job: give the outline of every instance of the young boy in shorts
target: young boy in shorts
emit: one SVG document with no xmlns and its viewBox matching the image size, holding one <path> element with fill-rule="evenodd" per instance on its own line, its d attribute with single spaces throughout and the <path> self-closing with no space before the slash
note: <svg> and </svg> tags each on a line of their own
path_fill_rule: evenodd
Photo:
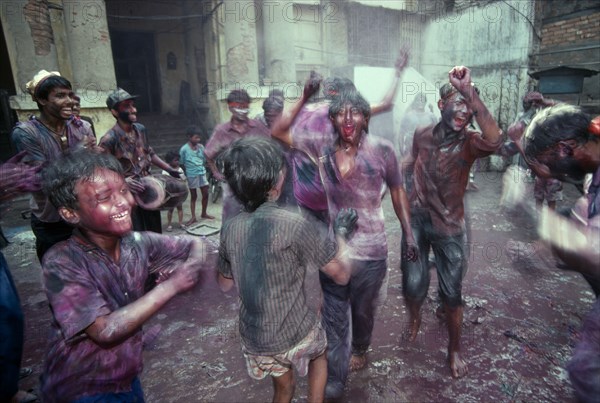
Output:
<svg viewBox="0 0 600 403">
<path fill-rule="evenodd" d="M 202 136 L 202 132 L 200 128 L 196 126 L 188 126 L 185 131 L 188 137 L 188 142 L 181 147 L 179 153 L 180 164 L 184 169 L 190 191 L 191 201 L 190 199 L 191 214 L 191 218 L 185 225 L 190 225 L 197 222 L 196 214 L 197 188 L 200 189 L 202 196 L 202 205 L 201 218 L 210 219 L 215 218 L 207 213 L 208 199 L 208 183 L 206 175 L 206 158 L 204 153 L 205 147 L 201 144 Z"/>
<path fill-rule="evenodd" d="M 225 223 L 221 233 L 219 269 L 219 283 L 224 292 L 231 288 L 235 279 L 240 297 L 240 310 L 239 327 L 249 375 L 257 381 L 271 375 L 274 388 L 273 401 L 291 401 L 295 390 L 294 369 L 302 376 L 309 376 L 308 402 L 323 401 L 327 377 L 326 336 L 317 313 L 308 306 L 304 290 L 306 275 L 315 274 L 320 269 L 339 284 L 347 284 L 350 277 L 349 267 L 339 260 L 343 254 L 343 239 L 353 232 L 357 220 L 356 211 L 345 208 L 336 218 L 334 227 L 339 247 L 317 231 L 319 226 L 309 223 L 302 216 L 277 205 L 285 175 L 283 151 L 273 140 L 256 137 L 237 139 L 221 156 L 224 166 L 223 173 L 234 195 L 244 207 L 243 211 Z"/>
<path fill-rule="evenodd" d="M 175 151 L 170 151 L 166 153 L 164 161 L 172 168 L 178 171 L 180 176 L 179 179 L 184 182 L 186 179 L 184 172 L 180 165 L 180 155 Z M 167 212 L 167 226 L 166 231 L 169 232 L 173 231 L 172 222 L 173 215 L 175 208 L 177 209 L 178 219 L 179 228 L 185 228 L 185 225 L 183 223 L 183 199 L 181 203 L 174 207 L 169 208 Z M 163 170 L 162 173 L 164 175 L 169 175 L 168 172 Z"/>
<path fill-rule="evenodd" d="M 56 244 L 45 254 L 42 264 L 43 284 L 52 312 L 52 329 L 41 379 L 41 391 L 44 402 L 112 402 L 117 401 L 144 402 L 143 394 L 138 376 L 142 369 L 142 325 L 174 296 L 190 289 L 197 283 L 202 267 L 215 266 L 217 254 L 200 238 L 164 236 L 153 232 L 132 232 L 131 212 L 134 200 L 125 181 L 119 161 L 113 155 L 82 152 L 68 155 L 58 160 L 44 171 L 43 187 L 63 219 L 75 227 L 73 234 L 68 240 Z M 144 295 L 144 285 L 149 273 L 157 273 L 159 282 L 152 290 Z"/>
</svg>

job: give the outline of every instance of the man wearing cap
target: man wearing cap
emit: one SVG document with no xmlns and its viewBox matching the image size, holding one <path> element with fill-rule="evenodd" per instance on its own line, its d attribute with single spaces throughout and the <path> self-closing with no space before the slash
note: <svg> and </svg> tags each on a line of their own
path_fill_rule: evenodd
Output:
<svg viewBox="0 0 600 403">
<path fill-rule="evenodd" d="M 152 163 L 175 177 L 179 177 L 179 173 L 159 157 L 148 144 L 145 126 L 137 122 L 137 110 L 134 103 L 135 95 L 131 95 L 125 90 L 118 88 L 109 95 L 106 102 L 109 109 L 118 122 L 100 139 L 99 146 L 106 152 L 113 154 L 121 162 L 127 183 L 131 192 L 135 194 L 144 191 L 144 186 L 139 180 L 149 174 Z M 132 214 L 133 227 L 134 231 L 150 231 L 161 233 L 162 231 L 160 211 L 149 211 L 137 205 Z"/>
<path fill-rule="evenodd" d="M 270 129 L 259 121 L 249 118 L 248 116 L 251 99 L 248 93 L 244 90 L 232 90 L 227 98 L 227 102 L 229 110 L 232 114 L 230 121 L 216 126 L 205 148 L 205 155 L 207 159 L 207 163 L 213 174 L 218 180 L 222 181 L 225 179 L 216 166 L 215 162 L 218 155 L 234 141 L 245 136 L 254 136 L 270 137 Z M 236 199 L 226 183 L 223 183 L 223 200 L 222 223 L 234 216 L 242 210 L 242 206 Z"/>
<path fill-rule="evenodd" d="M 71 118 L 73 113 L 74 94 L 70 82 L 55 71 L 51 72 L 40 70 L 26 86 L 27 90 L 37 104 L 40 113 L 39 117 L 32 117 L 28 122 L 18 122 L 11 134 L 11 138 L 17 150 L 28 152 L 22 161 L 32 166 L 43 165 L 58 158 L 67 151 L 83 147 L 93 147 L 96 143 L 96 138 L 88 125 L 76 125 Z M 49 201 L 45 194 L 40 190 L 32 193 L 30 204 L 31 212 L 31 226 L 36 239 L 36 252 L 40 261 L 47 250 L 56 243 L 69 238 L 73 228 L 61 219 L 56 209 Z"/>
<path fill-rule="evenodd" d="M 413 172 L 413 187 L 409 197 L 410 203 L 412 232 L 419 248 L 419 259 L 411 261 L 402 256 L 403 292 L 410 318 L 409 341 L 415 341 L 421 322 L 420 309 L 427 295 L 430 280 L 428 255 L 430 250 L 434 251 L 440 293 L 449 333 L 448 361 L 453 378 L 467 374 L 467 366 L 461 354 L 460 344 L 463 312 L 462 293 L 462 280 L 467 270 L 466 230 L 464 216 L 464 197 L 469 178 L 469 171 L 476 159 L 490 155 L 502 145 L 502 132 L 482 101 L 471 81 L 470 69 L 458 65 L 449 72 L 449 82 L 440 87 L 440 99 L 437 104 L 441 112 L 441 121 L 435 125 L 417 129 L 414 135 L 412 150 L 403 166 L 408 173 Z M 481 129 L 481 133 L 468 129 L 473 116 Z M 408 248 L 404 239 L 402 245 L 403 252 Z"/>
</svg>

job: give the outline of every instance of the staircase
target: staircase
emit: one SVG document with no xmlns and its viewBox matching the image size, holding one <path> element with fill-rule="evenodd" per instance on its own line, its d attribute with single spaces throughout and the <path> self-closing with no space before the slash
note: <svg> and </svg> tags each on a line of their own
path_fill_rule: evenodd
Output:
<svg viewBox="0 0 600 403">
<path fill-rule="evenodd" d="M 187 142 L 187 137 L 185 132 L 187 126 L 193 124 L 192 120 L 178 115 L 143 114 L 138 116 L 138 122 L 142 124 L 146 127 L 149 144 L 159 156 L 162 160 L 168 151 L 174 151 L 178 152 L 182 145 Z"/>
</svg>

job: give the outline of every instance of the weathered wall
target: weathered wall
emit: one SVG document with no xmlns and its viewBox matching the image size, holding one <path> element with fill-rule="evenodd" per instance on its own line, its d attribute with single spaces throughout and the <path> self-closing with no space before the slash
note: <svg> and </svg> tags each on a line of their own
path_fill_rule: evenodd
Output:
<svg viewBox="0 0 600 403">
<path fill-rule="evenodd" d="M 582 0 L 574 2 L 568 2 L 552 0 L 540 1 L 541 23 L 539 47 L 532 60 L 536 71 L 548 69 L 564 65 L 574 67 L 600 71 L 600 2 L 593 0 Z M 564 100 L 578 102 L 585 108 L 594 113 L 600 113 L 600 75 L 584 78 L 582 94 L 578 97 L 564 96 Z"/>
<path fill-rule="evenodd" d="M 0 15 L 10 58 L 14 81 L 18 93 L 25 93 L 25 83 L 30 80 L 40 69 L 53 70 L 59 70 L 56 47 L 54 45 L 54 36 L 51 23 L 50 11 L 47 4 L 29 0 L 18 0 L 2 4 L 2 11 Z"/>
<path fill-rule="evenodd" d="M 504 129 L 513 121 L 521 105 L 520 98 L 528 90 L 529 80 L 527 75 L 528 57 L 532 34 L 533 10 L 531 1 L 513 0 L 505 2 L 491 2 L 479 7 L 471 6 L 459 12 L 450 12 L 440 11 L 431 16 L 431 22 L 425 34 L 425 46 L 422 57 L 422 74 L 439 86 L 446 82 L 448 72 L 454 65 L 465 65 L 471 69 L 473 80 L 481 90 L 484 101 Z"/>
<path fill-rule="evenodd" d="M 75 0 L 54 0 L 48 1 L 26 0 L 18 0 L 10 2 L 3 3 L 1 17 L 11 64 L 17 95 L 11 98 L 11 107 L 16 110 L 19 120 L 27 119 L 29 115 L 37 113 L 37 107 L 25 89 L 25 85 L 40 69 L 57 70 L 72 83 L 74 91 L 81 96 L 82 114 L 92 117 L 98 133 L 103 133 L 114 124 L 114 120 L 106 109 L 105 102 L 108 90 L 114 88 L 116 82 L 115 78 L 105 10 L 103 1 L 91 1 L 84 4 Z"/>
</svg>

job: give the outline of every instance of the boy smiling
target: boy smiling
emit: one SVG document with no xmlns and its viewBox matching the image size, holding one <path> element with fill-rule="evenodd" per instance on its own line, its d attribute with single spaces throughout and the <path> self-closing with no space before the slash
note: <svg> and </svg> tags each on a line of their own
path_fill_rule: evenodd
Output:
<svg viewBox="0 0 600 403">
<path fill-rule="evenodd" d="M 211 253 L 203 241 L 180 237 L 167 237 L 150 232 L 132 232 L 131 212 L 134 202 L 117 159 L 109 155 L 84 152 L 69 155 L 55 162 L 44 174 L 44 188 L 63 219 L 76 227 L 71 238 L 52 247 L 43 259 L 43 285 L 53 314 L 52 331 L 41 381 L 41 391 L 46 402 L 63 402 L 112 401 L 118 397 L 143 403 L 143 394 L 137 377 L 142 368 L 142 325 L 174 296 L 193 287 L 198 280 L 200 269 L 208 263 Z M 161 282 L 153 289 L 144 295 L 144 285 L 150 273 L 157 273 Z"/>
</svg>

